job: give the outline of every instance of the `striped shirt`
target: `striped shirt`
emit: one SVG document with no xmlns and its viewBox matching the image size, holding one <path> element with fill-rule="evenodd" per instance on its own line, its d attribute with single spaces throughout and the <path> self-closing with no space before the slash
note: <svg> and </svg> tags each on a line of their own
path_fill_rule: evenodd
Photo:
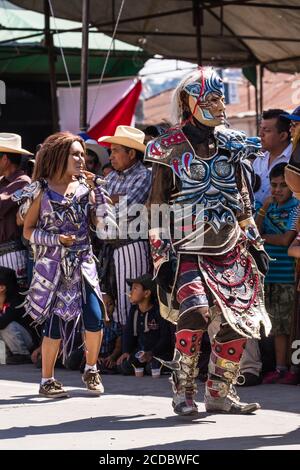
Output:
<svg viewBox="0 0 300 470">
<path fill-rule="evenodd" d="M 263 233 L 268 234 L 283 234 L 288 231 L 296 231 L 296 224 L 300 214 L 300 202 L 292 196 L 286 203 L 281 206 L 279 206 L 275 203 L 270 204 L 263 222 Z M 292 284 L 295 282 L 294 277 L 294 271 L 295 267 L 294 262 L 294 258 L 287 255 L 288 247 L 268 244 L 265 244 L 265 249 L 273 261 L 270 261 L 269 270 L 266 276 L 265 281 L 266 284 Z"/>
<path fill-rule="evenodd" d="M 115 206 L 116 210 L 116 214 L 120 221 L 120 219 L 127 216 L 128 222 L 132 222 L 135 218 L 134 216 L 128 217 L 127 212 L 133 204 L 145 204 L 149 195 L 151 184 L 151 171 L 144 166 L 142 162 L 138 161 L 128 169 L 120 172 L 116 171 L 112 171 L 106 178 L 107 183 L 106 188 L 110 196 L 116 194 L 120 196 L 126 196 L 126 200 L 122 198 L 119 204 Z"/>
<path fill-rule="evenodd" d="M 107 184 L 106 189 L 110 195 L 116 194 L 128 196 L 127 197 L 128 206 L 136 203 L 143 203 L 147 200 L 151 185 L 151 171 L 143 165 L 139 160 L 129 168 L 123 171 L 119 172 L 115 170 L 109 173 L 109 174 L 106 178 Z"/>
</svg>

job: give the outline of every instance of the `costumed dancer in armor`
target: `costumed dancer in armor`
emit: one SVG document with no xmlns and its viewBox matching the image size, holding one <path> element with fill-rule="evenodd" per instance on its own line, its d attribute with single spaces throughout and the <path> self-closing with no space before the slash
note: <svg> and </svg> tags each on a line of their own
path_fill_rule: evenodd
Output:
<svg viewBox="0 0 300 470">
<path fill-rule="evenodd" d="M 150 209 L 155 204 L 168 204 L 178 227 L 183 227 L 181 237 L 173 237 L 171 223 L 167 230 L 169 237 L 164 236 L 159 227 L 152 224 L 149 235 L 162 315 L 177 324 L 174 360 L 165 364 L 172 369 L 173 401 L 174 412 L 180 415 L 189 415 L 198 411 L 195 403 L 197 367 L 202 335 L 215 315 L 221 315 L 221 328 L 213 340 L 205 392 L 206 411 L 232 413 L 251 413 L 261 407 L 257 403 L 241 404 L 233 386 L 239 375 L 239 364 L 247 338 L 259 338 L 261 325 L 269 333 L 271 326 L 264 304 L 262 271 L 266 269 L 267 259 L 252 214 L 251 189 L 249 180 L 250 170 L 246 158 L 259 152 L 261 146 L 258 138 L 248 139 L 243 132 L 222 128 L 214 129 L 225 122 L 224 88 L 221 78 L 211 69 L 202 69 L 189 75 L 178 85 L 173 98 L 177 127 L 172 128 L 164 135 L 149 142 L 147 146 L 145 160 L 153 162 L 153 184 L 148 204 Z"/>
<path fill-rule="evenodd" d="M 54 379 L 54 367 L 62 341 L 63 362 L 72 349 L 75 333 L 84 327 L 84 340 L 86 352 L 86 367 L 82 378 L 88 390 L 96 394 L 102 394 L 104 389 L 96 366 L 102 339 L 103 320 L 106 316 L 89 235 L 89 226 L 91 222 L 99 228 L 105 230 L 106 225 L 114 222 L 109 203 L 109 199 L 100 185 L 103 181 L 91 173 L 84 170 L 85 143 L 82 139 L 68 132 L 60 132 L 47 138 L 40 149 L 33 177 L 33 183 L 14 195 L 15 199 L 21 204 L 19 212 L 24 221 L 24 237 L 29 240 L 34 251 L 35 265 L 31 285 L 24 304 L 27 312 L 32 318 L 35 324 L 43 324 L 42 361 L 42 378 L 39 393 L 49 398 L 66 397 L 67 393 L 60 382 Z"/>
</svg>

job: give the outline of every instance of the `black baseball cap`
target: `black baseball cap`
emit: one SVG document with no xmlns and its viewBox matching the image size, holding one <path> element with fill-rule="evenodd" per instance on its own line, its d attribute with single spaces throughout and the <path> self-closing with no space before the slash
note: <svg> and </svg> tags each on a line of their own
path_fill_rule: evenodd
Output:
<svg viewBox="0 0 300 470">
<path fill-rule="evenodd" d="M 133 283 L 141 284 L 145 290 L 149 290 L 154 294 L 156 294 L 156 282 L 153 280 L 151 275 L 150 274 L 146 274 L 134 279 L 126 279 L 127 284 L 131 287 L 132 287 Z"/>
<path fill-rule="evenodd" d="M 6 267 L 0 267 L 0 285 L 2 285 L 6 286 L 7 290 L 7 296 L 10 300 L 17 294 L 18 290 L 17 279 L 16 274 L 14 270 Z"/>
<path fill-rule="evenodd" d="M 10 284 L 12 284 L 16 285 L 17 283 L 16 274 L 14 270 L 6 267 L 0 267 L 0 284 L 7 286 Z"/>
<path fill-rule="evenodd" d="M 280 117 L 293 121 L 300 121 L 300 106 L 298 106 L 291 114 L 285 113 L 280 115 Z"/>
</svg>

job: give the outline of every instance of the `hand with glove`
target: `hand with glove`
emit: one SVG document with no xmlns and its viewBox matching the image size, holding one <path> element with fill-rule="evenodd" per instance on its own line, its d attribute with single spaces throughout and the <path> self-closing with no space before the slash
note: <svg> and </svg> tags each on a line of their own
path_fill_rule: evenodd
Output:
<svg viewBox="0 0 300 470">
<path fill-rule="evenodd" d="M 270 258 L 264 249 L 264 243 L 253 218 L 249 218 L 239 222 L 239 224 L 243 231 L 249 242 L 248 248 L 249 252 L 253 257 L 259 271 L 262 275 L 266 275 L 268 271 Z"/>
</svg>

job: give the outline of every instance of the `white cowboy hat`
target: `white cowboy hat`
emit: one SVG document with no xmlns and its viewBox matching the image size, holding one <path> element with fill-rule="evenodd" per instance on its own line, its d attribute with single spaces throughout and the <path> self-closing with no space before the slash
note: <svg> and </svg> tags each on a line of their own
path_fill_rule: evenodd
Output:
<svg viewBox="0 0 300 470">
<path fill-rule="evenodd" d="M 98 158 L 100 164 L 103 165 L 109 162 L 109 154 L 106 148 L 98 144 L 96 140 L 92 139 L 87 139 L 85 142 L 86 149 L 90 149 L 91 151 L 95 152 Z"/>
<path fill-rule="evenodd" d="M 21 136 L 17 134 L 9 133 L 0 133 L 0 152 L 5 153 L 14 153 L 26 155 L 32 155 L 34 154 L 22 148 L 22 143 Z"/>
<path fill-rule="evenodd" d="M 117 126 L 114 136 L 105 136 L 98 139 L 98 142 L 106 142 L 116 144 L 118 144 L 144 152 L 146 147 L 144 144 L 145 133 L 140 130 L 136 128 L 129 126 L 119 125 L 121 126 Z"/>
</svg>

